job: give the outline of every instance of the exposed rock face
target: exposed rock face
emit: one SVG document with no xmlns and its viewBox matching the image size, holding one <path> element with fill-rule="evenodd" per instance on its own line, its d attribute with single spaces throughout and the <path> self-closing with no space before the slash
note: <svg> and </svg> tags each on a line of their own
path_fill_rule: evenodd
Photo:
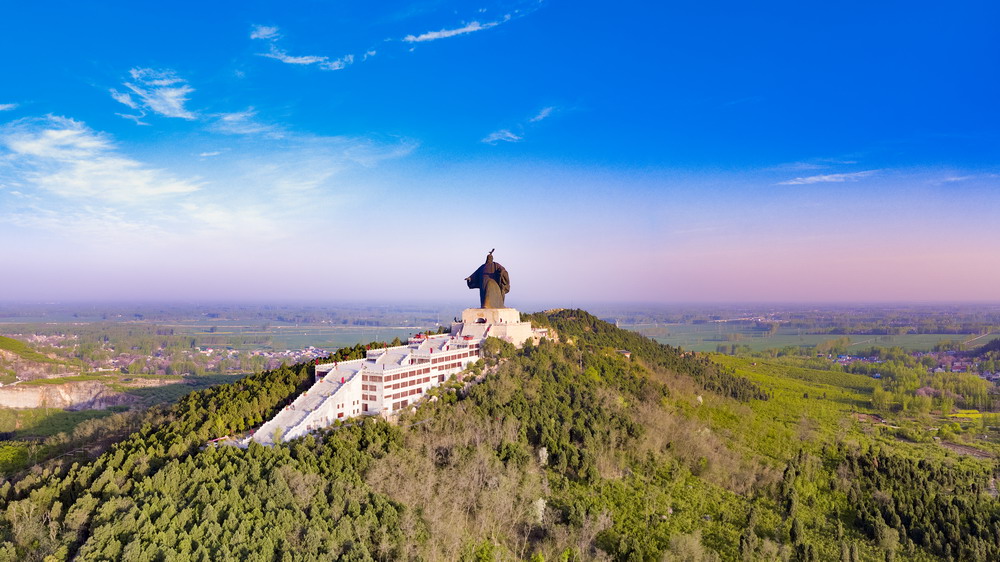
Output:
<svg viewBox="0 0 1000 562">
<path fill-rule="evenodd" d="M 63 364 L 42 363 L 26 359 L 15 353 L 0 348 L 0 372 L 5 371 L 15 374 L 19 380 L 29 380 L 41 378 L 51 378 L 76 375 L 80 374 L 80 370 Z"/>
<path fill-rule="evenodd" d="M 114 391 L 98 381 L 81 381 L 49 385 L 11 385 L 0 388 L 0 406 L 11 408 L 34 408 L 45 407 L 71 410 L 104 409 L 110 406 L 125 405 L 137 401 L 138 397 Z"/>
</svg>

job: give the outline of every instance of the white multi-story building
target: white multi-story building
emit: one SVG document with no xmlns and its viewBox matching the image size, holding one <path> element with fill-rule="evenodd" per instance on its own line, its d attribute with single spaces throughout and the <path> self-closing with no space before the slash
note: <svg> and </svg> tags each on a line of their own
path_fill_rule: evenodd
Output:
<svg viewBox="0 0 1000 562">
<path fill-rule="evenodd" d="M 520 321 L 520 314 L 514 309 L 467 309 L 463 314 L 463 321 L 454 323 L 450 334 L 430 335 L 421 334 L 410 338 L 406 345 L 369 350 L 365 359 L 317 365 L 314 385 L 258 429 L 250 439 L 266 445 L 297 438 L 311 431 L 326 427 L 339 420 L 364 415 L 387 415 L 397 412 L 423 397 L 429 391 L 480 358 L 480 348 L 486 337 L 495 336 L 520 346 L 526 339 L 543 335 L 533 331 L 529 323 Z"/>
</svg>

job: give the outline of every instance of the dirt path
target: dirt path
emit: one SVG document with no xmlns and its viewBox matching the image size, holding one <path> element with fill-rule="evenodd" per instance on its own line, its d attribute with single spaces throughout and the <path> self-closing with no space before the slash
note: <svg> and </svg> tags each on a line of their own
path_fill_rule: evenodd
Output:
<svg viewBox="0 0 1000 562">
<path fill-rule="evenodd" d="M 957 453 L 969 455 L 978 458 L 986 459 L 994 457 L 992 454 L 977 448 L 966 445 L 962 445 L 949 442 L 941 441 L 941 445 L 946 448 Z"/>
<path fill-rule="evenodd" d="M 964 345 L 993 334 L 994 332 L 993 333 L 992 331 L 987 333 L 962 342 L 963 344 Z"/>
</svg>

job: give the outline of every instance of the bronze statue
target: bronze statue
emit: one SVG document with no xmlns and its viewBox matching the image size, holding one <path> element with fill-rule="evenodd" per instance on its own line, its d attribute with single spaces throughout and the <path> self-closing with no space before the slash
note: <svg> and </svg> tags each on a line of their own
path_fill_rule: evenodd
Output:
<svg viewBox="0 0 1000 562">
<path fill-rule="evenodd" d="M 509 276 L 506 269 L 500 264 L 493 261 L 493 248 L 486 257 L 486 262 L 471 275 L 465 279 L 469 289 L 480 289 L 480 308 L 505 308 L 504 299 L 510 288 Z"/>
</svg>

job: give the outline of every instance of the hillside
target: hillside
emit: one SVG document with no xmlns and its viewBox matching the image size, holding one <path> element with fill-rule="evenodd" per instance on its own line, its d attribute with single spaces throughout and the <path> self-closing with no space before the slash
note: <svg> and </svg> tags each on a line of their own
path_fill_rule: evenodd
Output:
<svg viewBox="0 0 1000 562">
<path fill-rule="evenodd" d="M 113 416 L 120 426 L 101 433 L 114 446 L 52 459 L 1 484 L 0 559 L 259 560 L 605 560 L 772 560 L 997 559 L 1000 510 L 991 487 L 995 462 L 950 454 L 934 445 L 901 442 L 889 428 L 864 422 L 871 386 L 867 377 L 735 359 L 687 355 L 601 321 L 583 311 L 564 310 L 525 317 L 555 330 L 561 339 L 518 350 L 498 340 L 487 340 L 483 382 L 474 386 L 448 385 L 395 425 L 370 418 L 272 448 L 205 447 L 210 438 L 251 430 L 309 385 L 313 370 L 307 365 L 283 368 L 190 394 L 172 406 Z M 71 450 L 88 437 L 71 435 L 46 446 Z"/>
<path fill-rule="evenodd" d="M 25 380 L 48 377 L 80 374 L 80 366 L 71 364 L 40 352 L 22 341 L 0 335 L 0 383 L 8 384 L 18 379 Z"/>
</svg>

